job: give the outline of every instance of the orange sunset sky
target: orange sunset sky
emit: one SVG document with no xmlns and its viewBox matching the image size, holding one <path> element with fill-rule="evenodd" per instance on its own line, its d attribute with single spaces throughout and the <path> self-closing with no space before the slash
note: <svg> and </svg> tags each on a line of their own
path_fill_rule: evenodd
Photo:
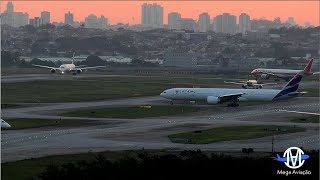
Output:
<svg viewBox="0 0 320 180">
<path fill-rule="evenodd" d="M 303 25 L 307 21 L 314 25 L 318 26 L 320 24 L 319 19 L 320 2 L 316 1 L 254 1 L 227 1 L 223 0 L 217 1 L 187 1 L 156 1 L 155 3 L 159 4 L 164 7 L 164 23 L 167 24 L 167 15 L 171 12 L 179 12 L 183 17 L 188 18 L 198 19 L 198 15 L 204 12 L 208 12 L 211 18 L 224 12 L 227 12 L 232 14 L 238 16 L 242 13 L 246 13 L 250 15 L 251 19 L 256 19 L 263 18 L 272 20 L 277 16 L 281 18 L 281 21 L 285 21 L 289 16 L 293 16 L 298 24 Z M 90 14 L 103 15 L 108 18 L 108 23 L 113 24 L 120 23 L 139 24 L 141 21 L 141 5 L 146 2 L 149 3 L 154 3 L 154 1 L 45 1 L 39 0 L 37 1 L 13 1 L 15 12 L 27 12 L 30 18 L 36 16 L 40 16 L 40 12 L 45 10 L 51 12 L 51 21 L 64 21 L 64 13 L 69 11 L 74 13 L 74 21 L 83 21 L 84 17 Z M 7 1 L 1 1 L 1 12 L 3 12 L 6 8 Z"/>
</svg>

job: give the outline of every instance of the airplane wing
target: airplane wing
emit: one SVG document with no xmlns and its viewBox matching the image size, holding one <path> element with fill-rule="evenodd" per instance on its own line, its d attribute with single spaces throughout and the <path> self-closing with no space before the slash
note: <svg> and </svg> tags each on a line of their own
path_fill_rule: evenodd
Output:
<svg viewBox="0 0 320 180">
<path fill-rule="evenodd" d="M 294 111 L 284 110 L 280 110 L 278 111 L 286 112 L 290 112 L 302 114 L 315 115 L 320 115 L 320 113 L 304 112 L 300 111 Z"/>
<path fill-rule="evenodd" d="M 243 85 L 245 83 L 235 82 L 230 82 L 224 81 L 224 83 L 230 84 Z"/>
<path fill-rule="evenodd" d="M 242 95 L 246 93 L 238 93 L 236 94 L 229 94 L 223 95 L 219 97 L 221 102 L 221 103 L 230 101 L 234 101 L 238 100 L 238 98 L 242 96 Z"/>
<path fill-rule="evenodd" d="M 47 66 L 40 65 L 32 64 L 33 66 L 45 68 L 50 69 L 59 69 L 59 68 Z"/>
<path fill-rule="evenodd" d="M 75 68 L 82 68 L 87 66 L 85 65 L 78 65 L 80 66 L 75 66 Z"/>
<path fill-rule="evenodd" d="M 87 67 L 77 68 L 83 70 L 91 69 L 102 68 L 107 66 L 95 66 L 93 67 Z"/>
</svg>

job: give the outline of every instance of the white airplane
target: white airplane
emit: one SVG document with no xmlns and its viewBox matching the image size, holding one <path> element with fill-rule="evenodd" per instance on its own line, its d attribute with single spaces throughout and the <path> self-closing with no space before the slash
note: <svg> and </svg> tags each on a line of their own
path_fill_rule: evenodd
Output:
<svg viewBox="0 0 320 180">
<path fill-rule="evenodd" d="M 300 82 L 305 72 L 301 71 L 293 77 L 281 90 L 271 89 L 238 89 L 216 88 L 173 88 L 164 91 L 159 95 L 165 98 L 173 100 L 186 100 L 191 101 L 202 100 L 206 100 L 209 105 L 219 104 L 229 102 L 228 106 L 239 106 L 238 102 L 244 102 L 249 101 L 247 102 L 260 101 L 272 101 L 291 98 L 304 95 L 307 92 L 297 92 Z"/>
<path fill-rule="evenodd" d="M 58 69 L 59 70 L 61 75 L 65 74 L 66 73 L 72 73 L 74 75 L 82 73 L 85 70 L 89 69 L 93 69 L 105 67 L 107 66 L 101 66 L 87 67 L 79 66 L 75 66 L 74 61 L 74 56 L 73 54 L 72 63 L 70 64 L 63 64 L 59 67 L 53 67 L 40 65 L 32 64 L 33 66 L 40 67 L 44 68 L 51 69 L 50 71 L 51 73 L 55 73 Z"/>
<path fill-rule="evenodd" d="M 262 86 L 275 85 L 278 83 L 258 83 L 257 80 L 250 80 L 246 81 L 242 81 L 234 82 L 223 81 L 228 84 L 232 84 L 241 85 L 242 88 L 247 89 L 260 89 L 264 87 Z"/>
<path fill-rule="evenodd" d="M 2 119 L 1 120 L 1 128 L 8 129 L 6 128 L 11 128 L 10 124 L 5 121 Z"/>
<path fill-rule="evenodd" d="M 251 73 L 251 75 L 255 76 L 256 78 L 260 77 L 263 79 L 269 79 L 270 77 L 274 77 L 283 79 L 288 81 L 289 80 L 302 70 L 298 70 L 282 69 L 267 69 L 257 68 L 259 69 L 254 69 Z M 311 68 L 313 61 L 313 59 L 311 59 L 306 66 L 303 71 L 304 71 L 304 75 L 308 75 L 307 76 L 319 74 L 320 72 L 314 72 L 316 73 L 311 72 Z"/>
</svg>

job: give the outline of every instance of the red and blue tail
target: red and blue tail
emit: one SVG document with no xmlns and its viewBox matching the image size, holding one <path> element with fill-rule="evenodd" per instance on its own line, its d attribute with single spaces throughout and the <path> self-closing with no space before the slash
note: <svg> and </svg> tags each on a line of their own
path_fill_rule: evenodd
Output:
<svg viewBox="0 0 320 180">
<path fill-rule="evenodd" d="M 283 88 L 274 98 L 274 99 L 286 96 L 289 94 L 291 94 L 297 91 L 299 87 L 299 85 L 304 74 L 304 71 L 301 71 L 295 75 Z"/>
</svg>

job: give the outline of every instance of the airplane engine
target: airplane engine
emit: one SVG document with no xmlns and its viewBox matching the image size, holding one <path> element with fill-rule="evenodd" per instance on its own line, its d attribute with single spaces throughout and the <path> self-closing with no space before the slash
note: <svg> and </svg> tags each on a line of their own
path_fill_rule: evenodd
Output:
<svg viewBox="0 0 320 180">
<path fill-rule="evenodd" d="M 50 71 L 51 73 L 55 73 L 56 71 L 56 69 L 51 69 Z"/>
<path fill-rule="evenodd" d="M 82 73 L 82 71 L 83 70 L 79 69 L 77 71 L 78 74 Z"/>
<path fill-rule="evenodd" d="M 207 99 L 207 104 L 211 105 L 218 104 L 220 103 L 220 99 L 218 97 L 212 96 L 208 96 Z"/>
<path fill-rule="evenodd" d="M 244 89 L 247 89 L 247 85 L 242 85 L 243 90 Z"/>
<path fill-rule="evenodd" d="M 269 79 L 271 77 L 267 74 L 263 74 L 262 73 L 261 78 L 265 79 Z"/>
</svg>

